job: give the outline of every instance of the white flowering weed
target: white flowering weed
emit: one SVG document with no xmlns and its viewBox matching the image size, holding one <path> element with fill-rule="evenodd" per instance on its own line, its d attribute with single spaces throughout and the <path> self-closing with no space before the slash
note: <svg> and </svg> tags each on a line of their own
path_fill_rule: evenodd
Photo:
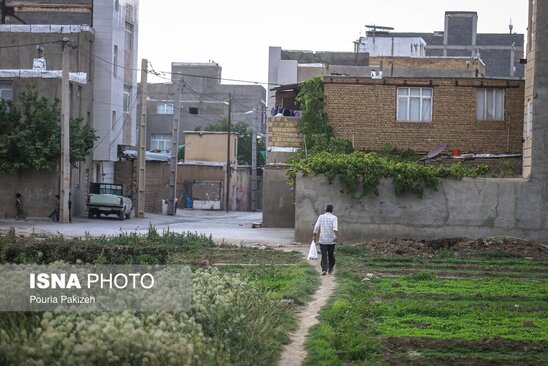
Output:
<svg viewBox="0 0 548 366">
<path fill-rule="evenodd" d="M 269 365 L 275 363 L 283 342 L 287 340 L 286 332 L 292 319 L 279 304 L 262 291 L 236 275 L 223 274 L 216 269 L 196 271 L 193 275 L 192 309 L 185 313 L 170 313 L 166 312 L 148 313 L 117 312 L 89 313 L 54 312 L 36 313 L 4 313 L 0 319 L 0 364 L 41 366 L 58 365 L 249 365 Z"/>
</svg>

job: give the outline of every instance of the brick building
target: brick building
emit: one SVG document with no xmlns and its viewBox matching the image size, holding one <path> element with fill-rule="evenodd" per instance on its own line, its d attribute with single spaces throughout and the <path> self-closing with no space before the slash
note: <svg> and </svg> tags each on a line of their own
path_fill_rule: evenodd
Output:
<svg viewBox="0 0 548 366">
<path fill-rule="evenodd" d="M 439 143 L 447 143 L 449 149 L 458 149 L 464 152 L 503 152 L 522 153 L 523 123 L 524 82 L 520 80 L 482 79 L 468 78 L 390 78 L 382 79 L 360 78 L 326 77 L 324 81 L 325 107 L 336 135 L 353 141 L 355 149 L 368 151 L 381 149 L 386 142 L 395 147 L 403 149 L 410 148 L 418 152 L 427 152 Z"/>
</svg>

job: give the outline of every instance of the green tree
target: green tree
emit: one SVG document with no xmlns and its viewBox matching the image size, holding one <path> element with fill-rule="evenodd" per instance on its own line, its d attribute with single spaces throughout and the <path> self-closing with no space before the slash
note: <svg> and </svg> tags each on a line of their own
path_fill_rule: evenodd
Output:
<svg viewBox="0 0 548 366">
<path fill-rule="evenodd" d="M 39 97 L 34 89 L 28 88 L 20 93 L 20 105 L 16 106 L 12 101 L 0 100 L 0 173 L 14 173 L 26 169 L 50 170 L 58 164 L 61 152 L 60 115 L 58 100 L 50 101 L 44 97 Z M 83 161 L 92 149 L 97 137 L 94 130 L 86 124 L 82 124 L 82 119 L 75 119 L 70 122 L 70 156 L 71 164 L 75 165 L 78 161 Z"/>
<path fill-rule="evenodd" d="M 231 132 L 238 133 L 238 149 L 237 153 L 238 163 L 241 164 L 250 165 L 252 158 L 252 130 L 248 123 L 242 122 L 237 122 L 231 124 Z M 202 128 L 201 126 L 197 127 L 194 131 L 209 131 L 224 132 L 228 131 L 228 122 L 227 118 L 224 118 L 216 123 Z M 260 151 L 265 151 L 265 142 L 261 139 L 257 139 L 257 166 L 263 166 L 265 163 L 264 158 L 260 155 Z"/>
</svg>

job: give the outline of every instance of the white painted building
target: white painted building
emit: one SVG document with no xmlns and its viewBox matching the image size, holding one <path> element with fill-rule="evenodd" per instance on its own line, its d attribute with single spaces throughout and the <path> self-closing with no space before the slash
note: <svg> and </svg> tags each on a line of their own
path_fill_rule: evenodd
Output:
<svg viewBox="0 0 548 366">
<path fill-rule="evenodd" d="M 420 37 L 373 37 L 360 37 L 358 41 L 355 44 L 355 52 L 365 53 L 369 53 L 370 57 L 381 56 L 412 57 L 426 57 L 426 43 L 424 39 Z"/>
<path fill-rule="evenodd" d="M 92 121 L 99 137 L 93 152 L 94 166 L 92 180 L 99 182 L 114 182 L 114 165 L 118 158 L 118 145 L 136 145 L 137 97 L 137 67 L 138 11 L 139 0 L 95 0 L 93 10 L 93 27 L 95 31 L 94 60 L 94 100 Z"/>
</svg>

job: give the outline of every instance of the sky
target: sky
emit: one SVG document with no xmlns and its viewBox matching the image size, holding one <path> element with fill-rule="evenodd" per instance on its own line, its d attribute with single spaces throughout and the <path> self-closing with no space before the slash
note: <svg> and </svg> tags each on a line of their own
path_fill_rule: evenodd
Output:
<svg viewBox="0 0 548 366">
<path fill-rule="evenodd" d="M 208 62 L 212 60 L 222 66 L 222 83 L 240 83 L 229 79 L 264 83 L 268 82 L 268 46 L 277 46 L 290 50 L 341 51 L 353 52 L 353 41 L 364 35 L 366 24 L 394 27 L 396 32 L 431 32 L 444 30 L 444 11 L 476 11 L 478 15 L 478 33 L 508 33 L 510 21 L 513 25 L 513 32 L 527 34 L 528 0 L 402 0 L 279 0 L 275 1 L 245 0 L 140 0 L 139 19 L 139 67 L 143 58 L 149 59 L 155 71 L 170 71 L 172 62 Z M 149 82 L 161 82 L 166 81 L 149 76 Z"/>
</svg>

